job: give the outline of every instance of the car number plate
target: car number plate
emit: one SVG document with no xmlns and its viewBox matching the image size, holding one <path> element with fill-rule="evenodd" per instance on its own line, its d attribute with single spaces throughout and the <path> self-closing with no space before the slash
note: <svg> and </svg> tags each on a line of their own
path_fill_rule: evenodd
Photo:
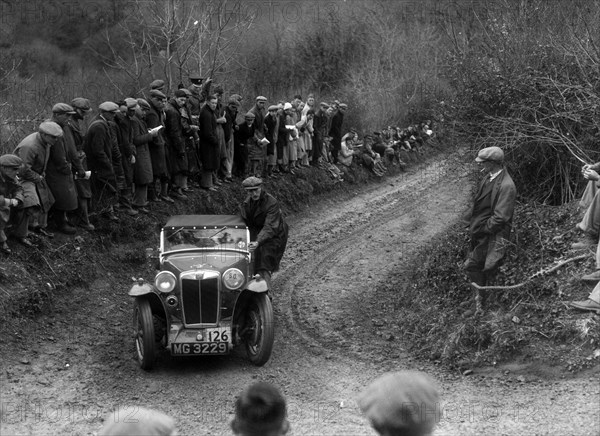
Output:
<svg viewBox="0 0 600 436">
<path fill-rule="evenodd" d="M 224 342 L 203 342 L 201 343 L 173 343 L 171 348 L 172 354 L 183 355 L 191 355 L 214 354 L 226 354 L 228 350 L 228 343 Z"/>
<path fill-rule="evenodd" d="M 232 342 L 231 337 L 231 327 L 220 327 L 218 328 L 206 328 L 204 336 L 202 342 L 223 342 L 230 343 Z"/>
</svg>

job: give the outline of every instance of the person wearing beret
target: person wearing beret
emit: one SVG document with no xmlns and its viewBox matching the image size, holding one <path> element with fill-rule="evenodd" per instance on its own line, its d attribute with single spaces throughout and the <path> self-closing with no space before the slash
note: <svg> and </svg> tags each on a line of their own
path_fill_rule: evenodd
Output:
<svg viewBox="0 0 600 436">
<path fill-rule="evenodd" d="M 92 111 L 90 101 L 82 97 L 76 97 L 71 101 L 71 105 L 74 109 L 75 113 L 67 121 L 63 130 L 68 130 L 67 134 L 72 136 L 75 143 L 77 159 L 73 162 L 75 175 L 75 184 L 77 195 L 78 209 L 72 214 L 71 219 L 76 225 L 89 231 L 95 230 L 95 226 L 89 222 L 89 209 L 92 195 L 90 178 L 85 175 L 88 170 L 87 159 L 83 147 L 84 136 L 82 132 L 81 124 L 87 115 Z M 77 166 L 76 162 L 80 162 L 84 173 L 84 178 L 80 177 L 80 170 Z"/>
<path fill-rule="evenodd" d="M 159 411 L 137 406 L 121 407 L 109 414 L 105 419 L 102 429 L 98 432 L 98 436 L 176 436 L 178 433 L 175 422 L 171 417 Z"/>
<path fill-rule="evenodd" d="M 106 101 L 99 106 L 100 114 L 92 121 L 84 138 L 84 151 L 88 160 L 88 164 L 91 171 L 91 181 L 93 196 L 96 210 L 106 215 L 111 221 L 120 221 L 113 210 L 118 198 L 119 185 L 118 181 L 119 169 L 122 175 L 121 159 L 118 144 L 115 140 L 115 131 L 114 118 L 119 109 L 117 103 Z"/>
<path fill-rule="evenodd" d="M 380 436 L 424 436 L 431 435 L 441 418 L 438 389 L 434 380 L 426 374 L 418 371 L 402 371 L 387 373 L 379 377 L 364 389 L 358 399 L 358 406 L 369 420 L 371 425 Z"/>
<path fill-rule="evenodd" d="M 46 181 L 46 170 L 50 154 L 50 149 L 63 135 L 63 130 L 58 124 L 52 121 L 44 121 L 39 126 L 37 133 L 32 133 L 21 141 L 15 149 L 14 154 L 20 157 L 23 161 L 19 176 L 24 190 L 24 200 L 23 204 L 24 212 L 20 221 L 13 232 L 18 241 L 25 246 L 33 246 L 32 242 L 28 239 L 30 226 L 36 233 L 52 239 L 53 234 L 47 231 L 48 213 L 54 202 L 54 197 Z"/>
<path fill-rule="evenodd" d="M 63 128 L 63 134 L 50 149 L 50 154 L 46 170 L 46 179 L 49 187 L 56 199 L 51 211 L 56 227 L 60 232 L 67 234 L 75 234 L 77 229 L 68 222 L 67 213 L 76 210 L 78 206 L 77 191 L 75 186 L 74 171 L 78 177 L 85 178 L 85 171 L 77 154 L 74 136 L 68 126 L 68 120 L 76 113 L 73 107 L 64 103 L 56 103 L 52 109 L 52 120 Z"/>
<path fill-rule="evenodd" d="M 289 432 L 290 426 L 287 416 L 286 403 L 285 399 L 278 389 L 266 382 L 256 382 L 249 386 L 237 397 L 235 405 L 235 415 L 231 423 L 231 427 L 234 435 L 241 436 L 282 436 Z"/>
<path fill-rule="evenodd" d="M 264 191 L 261 178 L 252 176 L 245 179 L 242 183 L 243 188 L 247 191 L 248 195 L 240 207 L 240 213 L 249 228 L 251 241 L 249 248 L 254 251 L 254 273 L 260 275 L 268 284 L 271 289 L 271 276 L 273 272 L 277 271 L 286 247 L 288 236 L 288 226 L 284 219 L 278 201 L 271 195 Z"/>
<path fill-rule="evenodd" d="M 200 159 L 202 163 L 202 167 L 200 183 L 201 188 L 208 191 L 217 191 L 213 184 L 213 176 L 215 171 L 217 171 L 220 165 L 220 158 L 219 139 L 217 133 L 217 122 L 216 111 L 218 99 L 217 95 L 210 95 L 200 111 L 199 119 Z"/>
<path fill-rule="evenodd" d="M 470 251 L 464 264 L 464 268 L 470 281 L 482 286 L 490 285 L 505 255 L 511 230 L 516 196 L 516 187 L 504 164 L 504 151 L 496 146 L 480 150 L 475 160 L 481 168 L 480 172 L 484 172 L 484 177 L 479 186 L 471 207 L 463 217 L 464 222 L 469 226 L 470 240 Z"/>
<path fill-rule="evenodd" d="M 21 167 L 23 162 L 18 156 L 11 154 L 0 155 L 0 251 L 7 255 L 12 252 L 7 243 L 7 238 L 5 230 L 9 222 L 20 221 L 19 213 L 24 201 L 24 197 L 23 188 L 17 177 L 18 172 Z"/>
<path fill-rule="evenodd" d="M 187 188 L 187 179 L 188 163 L 186 149 L 186 138 L 192 136 L 192 131 L 189 123 L 185 123 L 182 114 L 187 104 L 188 96 L 183 89 L 179 89 L 174 92 L 174 97 L 170 99 L 165 108 L 165 127 L 164 131 L 168 153 L 169 171 L 171 178 L 169 197 L 181 200 L 187 200 L 188 197 L 183 193 L 183 188 Z"/>
<path fill-rule="evenodd" d="M 149 103 L 150 107 L 147 111 L 145 121 L 149 129 L 161 129 L 149 144 L 149 148 L 152 162 L 153 181 L 148 188 L 148 197 L 149 201 L 163 201 L 174 204 L 174 200 L 169 196 L 169 176 L 167 156 L 166 141 L 164 132 L 165 122 L 165 107 L 167 99 L 166 95 L 158 90 L 151 90 Z M 158 192 L 156 190 L 156 182 L 160 182 L 160 188 Z"/>
</svg>

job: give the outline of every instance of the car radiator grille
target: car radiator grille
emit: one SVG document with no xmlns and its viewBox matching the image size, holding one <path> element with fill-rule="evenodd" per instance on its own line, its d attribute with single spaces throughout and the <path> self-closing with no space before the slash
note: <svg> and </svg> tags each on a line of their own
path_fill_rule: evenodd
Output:
<svg viewBox="0 0 600 436">
<path fill-rule="evenodd" d="M 182 306 L 185 324 L 216 324 L 218 321 L 219 307 L 220 309 L 219 298 L 219 277 L 212 277 L 199 280 L 195 278 L 181 278 L 182 300 Z"/>
</svg>

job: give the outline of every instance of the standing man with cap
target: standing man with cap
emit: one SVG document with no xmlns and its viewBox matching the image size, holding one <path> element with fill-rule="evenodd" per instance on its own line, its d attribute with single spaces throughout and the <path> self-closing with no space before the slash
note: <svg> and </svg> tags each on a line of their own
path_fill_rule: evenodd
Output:
<svg viewBox="0 0 600 436">
<path fill-rule="evenodd" d="M 146 115 L 146 124 L 149 129 L 155 129 L 158 133 L 149 144 L 154 182 L 149 185 L 148 194 L 149 201 L 158 201 L 162 200 L 169 203 L 174 203 L 174 200 L 168 195 L 169 179 L 168 165 L 166 143 L 164 132 L 165 122 L 165 113 L 164 111 L 167 98 L 165 94 L 158 90 L 152 90 L 150 93 L 150 101 L 148 102 L 151 106 Z M 156 181 L 160 181 L 160 191 L 156 193 Z"/>
<path fill-rule="evenodd" d="M 207 78 L 205 82 L 204 79 L 200 74 L 192 73 L 189 77 L 190 83 L 191 83 L 188 89 L 192 94 L 189 98 L 189 103 L 192 120 L 195 124 L 198 124 L 199 117 L 202 107 L 206 101 L 209 94 L 212 81 L 212 78 Z"/>
<path fill-rule="evenodd" d="M 187 200 L 188 197 L 183 193 L 183 188 L 187 186 L 187 182 L 188 162 L 186 150 L 186 138 L 192 135 L 189 125 L 183 123 L 182 111 L 185 111 L 188 98 L 187 92 L 182 89 L 175 90 L 174 97 L 167 104 L 165 110 L 165 134 L 168 151 L 170 165 L 169 172 L 171 176 L 171 190 L 170 197 L 181 200 Z"/>
<path fill-rule="evenodd" d="M 330 106 L 325 102 L 321 102 L 313 118 L 313 152 L 311 162 L 312 165 L 317 166 L 321 159 L 323 152 L 323 142 L 328 133 L 327 128 L 328 121 L 327 110 Z"/>
<path fill-rule="evenodd" d="M 132 204 L 137 210 L 145 213 L 149 213 L 148 206 L 147 189 L 149 184 L 153 182 L 152 163 L 150 153 L 149 145 L 154 138 L 160 133 L 156 130 L 149 130 L 145 121 L 147 112 L 151 109 L 150 104 L 144 99 L 138 99 L 137 102 L 136 114 L 133 118 L 133 143 L 136 147 L 136 160 L 134 166 L 134 184 L 135 186 Z"/>
<path fill-rule="evenodd" d="M 266 112 L 265 114 L 265 109 L 267 98 L 263 96 L 256 97 L 256 101 L 255 105 L 251 108 L 249 112 L 251 112 L 255 115 L 255 119 L 254 123 L 255 129 L 259 132 L 265 137 L 265 128 L 264 124 L 265 118 Z"/>
<path fill-rule="evenodd" d="M 276 387 L 264 382 L 258 382 L 251 385 L 242 392 L 236 401 L 235 408 L 235 415 L 231 423 L 231 427 L 234 434 L 238 436 L 283 436 L 289 431 L 290 425 L 287 419 L 286 400 Z"/>
<path fill-rule="evenodd" d="M 62 128 L 56 123 L 52 121 L 41 122 L 37 133 L 32 133 L 21 141 L 13 152 L 23 160 L 20 176 L 24 192 L 24 216 L 15 229 L 14 234 L 19 242 L 27 246 L 33 245 L 28 238 L 28 231 L 30 224 L 36 233 L 52 238 L 53 234 L 47 231 L 48 212 L 55 201 L 46 181 L 46 169 L 50 155 L 50 149 L 63 134 Z"/>
<path fill-rule="evenodd" d="M 340 103 L 338 109 L 335 113 L 331 119 L 331 124 L 329 130 L 329 135 L 331 138 L 331 145 L 332 147 L 331 152 L 333 159 L 334 164 L 338 163 L 338 154 L 341 148 L 341 141 L 343 133 L 342 132 L 344 116 L 347 106 L 345 103 Z"/>
<path fill-rule="evenodd" d="M 78 206 L 77 195 L 74 178 L 74 173 L 80 178 L 85 178 L 85 171 L 77 155 L 75 140 L 71 130 L 68 126 L 68 120 L 76 113 L 73 107 L 64 103 L 56 103 L 52 109 L 53 113 L 52 120 L 63 128 L 63 135 L 50 150 L 50 155 L 46 171 L 46 179 L 55 199 L 53 207 L 53 218 L 58 231 L 67 234 L 75 234 L 77 229 L 68 222 L 67 213 L 76 210 Z"/>
<path fill-rule="evenodd" d="M 249 194 L 240 207 L 240 212 L 249 229 L 251 241 L 248 248 L 254 251 L 254 274 L 259 274 L 267 283 L 271 290 L 271 276 L 273 272 L 277 271 L 286 247 L 288 236 L 288 226 L 284 219 L 280 206 L 274 197 L 263 190 L 261 178 L 251 176 L 243 181 L 242 185 Z"/>
<path fill-rule="evenodd" d="M 436 425 L 441 420 L 441 410 L 438 389 L 434 380 L 425 373 L 414 371 L 402 371 L 400 372 L 386 373 L 375 380 L 362 392 L 358 400 L 358 405 L 379 435 L 386 436 L 424 436 L 431 435 Z"/>
<path fill-rule="evenodd" d="M 266 133 L 265 137 L 269 142 L 267 145 L 267 159 L 266 166 L 267 164 L 266 177 L 275 177 L 278 172 L 276 169 L 277 161 L 276 145 L 278 138 L 279 122 L 279 118 L 277 114 L 278 110 L 278 105 L 271 105 L 268 109 L 268 113 L 265 118 L 264 124 Z"/>
<path fill-rule="evenodd" d="M 215 191 L 217 190 L 213 185 L 213 174 L 219 168 L 220 160 L 219 139 L 217 135 L 217 120 L 215 112 L 216 110 L 218 99 L 216 95 L 211 95 L 201 109 L 199 117 L 199 130 L 200 156 L 202 164 L 200 187 L 205 190 Z"/>
<path fill-rule="evenodd" d="M 84 150 L 88 159 L 89 168 L 92 172 L 91 177 L 92 189 L 96 203 L 96 209 L 106 214 L 111 221 L 120 221 L 114 212 L 114 206 L 118 199 L 118 189 L 117 180 L 118 170 L 114 169 L 117 164 L 121 165 L 120 159 L 112 154 L 119 149 L 114 147 L 110 124 L 119 110 L 119 106 L 115 102 L 106 101 L 99 106 L 100 113 L 90 125 L 84 140 Z"/>
<path fill-rule="evenodd" d="M 490 284 L 503 260 L 505 255 L 511 230 L 516 196 L 515 184 L 504 166 L 504 152 L 498 147 L 490 147 L 480 150 L 475 160 L 480 166 L 485 175 L 480 184 L 471 207 L 464 217 L 464 221 L 469 224 L 469 231 L 471 239 L 469 255 L 464 264 L 464 268 L 468 275 L 470 281 L 482 286 Z"/>
<path fill-rule="evenodd" d="M 17 174 L 22 164 L 22 160 L 18 156 L 10 154 L 0 155 L 0 251 L 7 255 L 12 252 L 7 243 L 7 237 L 5 233 L 5 229 L 10 221 L 19 221 L 21 217 L 18 211 L 22 207 L 24 200 L 23 189 L 17 177 Z"/>
<path fill-rule="evenodd" d="M 133 173 L 137 150 L 133 143 L 133 128 L 135 111 L 137 106 L 137 100 L 133 98 L 129 97 L 124 99 L 125 107 L 125 112 L 117 112 L 114 120 L 118 129 L 118 146 L 121 159 L 121 163 L 123 174 L 122 184 L 119 188 L 118 199 L 118 205 L 120 210 L 131 216 L 136 216 L 139 212 L 132 207 L 133 187 Z"/>
<path fill-rule="evenodd" d="M 76 112 L 68 119 L 64 130 L 68 130 L 74 139 L 77 155 L 77 159 L 81 164 L 85 174 L 88 170 L 87 159 L 83 147 L 84 137 L 80 123 L 84 120 L 86 115 L 92 111 L 90 101 L 82 97 L 76 97 L 71 101 L 71 105 Z M 78 200 L 78 206 L 75 223 L 79 226 L 89 231 L 96 230 L 89 220 L 89 209 L 92 195 L 91 188 L 91 183 L 89 178 L 86 173 L 83 178 L 77 176 L 75 179 L 75 184 Z"/>
</svg>

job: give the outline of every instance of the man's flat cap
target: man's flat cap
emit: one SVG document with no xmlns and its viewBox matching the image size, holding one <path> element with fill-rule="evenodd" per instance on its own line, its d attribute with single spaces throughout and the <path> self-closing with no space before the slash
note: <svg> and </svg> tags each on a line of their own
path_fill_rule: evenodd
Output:
<svg viewBox="0 0 600 436">
<path fill-rule="evenodd" d="M 320 106 L 325 109 L 327 109 L 331 106 L 326 102 L 320 102 Z"/>
<path fill-rule="evenodd" d="M 160 79 L 157 79 L 150 83 L 150 88 L 152 89 L 156 89 L 161 90 L 164 88 L 165 84 L 165 82 L 164 81 Z"/>
<path fill-rule="evenodd" d="M 125 103 L 127 107 L 127 109 L 132 109 L 136 107 L 138 103 L 136 99 L 129 97 L 127 98 L 125 98 Z"/>
<path fill-rule="evenodd" d="M 157 89 L 154 89 L 149 92 L 149 93 L 151 97 L 166 99 L 167 97 L 164 93 Z"/>
<path fill-rule="evenodd" d="M 228 105 L 235 105 L 236 107 L 240 107 L 241 105 L 239 101 L 233 97 L 229 97 L 228 101 Z"/>
<path fill-rule="evenodd" d="M 229 97 L 232 98 L 238 101 L 239 102 L 240 102 L 244 99 L 243 98 L 241 95 L 237 94 L 233 94 Z"/>
<path fill-rule="evenodd" d="M 92 110 L 90 101 L 88 99 L 80 97 L 76 97 L 71 101 L 71 105 L 73 108 L 80 109 L 84 111 L 88 112 Z"/>
<path fill-rule="evenodd" d="M 99 105 L 99 110 L 105 112 L 118 112 L 119 110 L 119 106 L 115 103 L 110 101 L 106 101 Z"/>
<path fill-rule="evenodd" d="M 41 133 L 47 134 L 51 136 L 58 137 L 64 136 L 63 135 L 63 131 L 59 124 L 56 123 L 52 121 L 43 121 L 39 126 L 38 131 Z"/>
<path fill-rule="evenodd" d="M 242 182 L 242 185 L 245 189 L 250 190 L 258 188 L 262 186 L 263 181 L 259 178 L 254 176 L 251 176 L 247 178 Z"/>
<path fill-rule="evenodd" d="M 148 110 L 152 108 L 151 107 L 150 105 L 145 99 L 139 98 L 138 100 L 137 98 L 137 103 L 140 107 Z"/>
<path fill-rule="evenodd" d="M 179 89 L 174 92 L 174 97 L 177 98 L 185 97 L 186 98 L 188 97 L 187 93 L 182 89 Z"/>
<path fill-rule="evenodd" d="M 293 106 L 290 104 L 292 103 L 286 102 L 283 107 L 284 111 L 285 110 L 293 109 Z"/>
<path fill-rule="evenodd" d="M 374 381 L 362 392 L 358 400 L 359 407 L 371 422 L 372 426 L 376 428 L 395 429 L 404 429 L 406 434 L 430 434 L 438 420 L 439 395 L 434 380 L 424 373 L 415 371 L 402 371 L 385 374 Z"/>
<path fill-rule="evenodd" d="M 247 112 L 244 116 L 245 119 L 255 119 L 255 114 L 252 112 Z"/>
<path fill-rule="evenodd" d="M 279 106 L 277 105 L 271 105 L 268 107 L 268 111 L 277 111 L 279 108 Z"/>
<path fill-rule="evenodd" d="M 188 97 L 192 96 L 192 92 L 187 88 L 180 88 L 185 94 L 186 97 Z"/>
<path fill-rule="evenodd" d="M 347 109 L 348 105 L 347 107 L 347 104 L 344 103 L 340 103 L 339 106 L 341 108 Z"/>
<path fill-rule="evenodd" d="M 257 99 L 256 100 L 257 102 L 262 101 L 266 102 L 267 100 L 267 98 L 263 96 L 259 96 L 255 98 Z"/>
<path fill-rule="evenodd" d="M 12 168 L 20 168 L 23 162 L 21 158 L 13 154 L 6 154 L 1 156 L 0 157 L 0 166 L 2 166 Z"/>
<path fill-rule="evenodd" d="M 74 114 L 76 113 L 73 107 L 72 106 L 65 103 L 57 103 L 53 106 L 52 111 L 53 113 L 62 114 L 66 113 L 67 114 Z"/>
<path fill-rule="evenodd" d="M 480 150 L 476 158 L 476 162 L 492 161 L 497 162 L 504 162 L 504 153 L 501 148 L 496 146 L 491 146 L 493 147 L 488 147 Z"/>
</svg>

